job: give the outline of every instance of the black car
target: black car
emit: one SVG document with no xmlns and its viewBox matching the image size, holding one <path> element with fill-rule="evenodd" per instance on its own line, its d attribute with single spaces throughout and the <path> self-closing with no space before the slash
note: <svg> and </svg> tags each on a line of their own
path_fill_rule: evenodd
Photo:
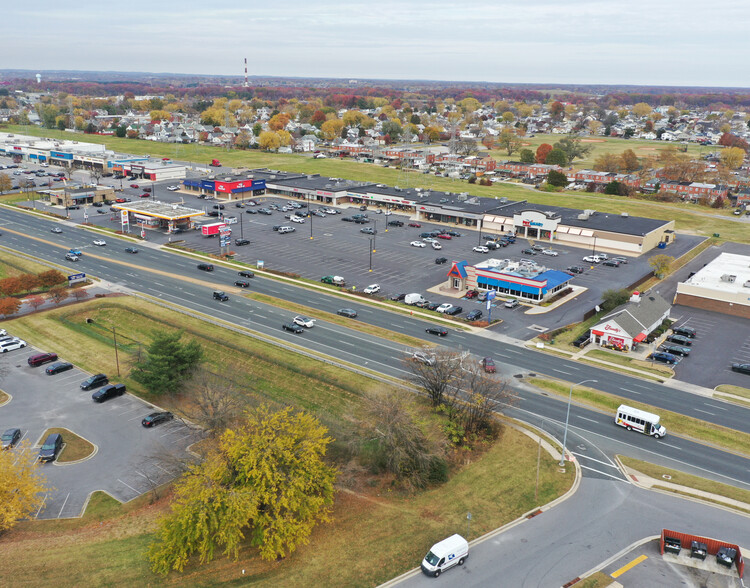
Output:
<svg viewBox="0 0 750 588">
<path fill-rule="evenodd" d="M 63 445 L 63 440 L 61 435 L 57 433 L 53 433 L 48 436 L 40 449 L 38 459 L 42 462 L 49 462 L 55 460 Z"/>
<path fill-rule="evenodd" d="M 663 344 L 659 347 L 659 351 L 661 351 L 684 357 L 689 355 L 691 348 L 678 345 L 667 344 Z"/>
<path fill-rule="evenodd" d="M 483 313 L 481 310 L 473 310 L 468 313 L 466 317 L 467 322 L 468 321 L 474 321 L 478 320 L 482 317 Z"/>
<path fill-rule="evenodd" d="M 447 335 L 448 334 L 448 330 L 443 327 L 439 326 L 431 326 L 426 329 L 427 334 L 434 334 L 442 337 Z"/>
<path fill-rule="evenodd" d="M 337 311 L 337 314 L 343 316 L 350 318 L 354 318 L 357 317 L 357 313 L 355 310 L 347 308 L 342 308 Z"/>
<path fill-rule="evenodd" d="M 273 225 L 272 228 L 273 231 L 277 231 L 284 225 Z"/>
<path fill-rule="evenodd" d="M 719 548 L 716 555 L 717 563 L 726 566 L 730 569 L 735 560 L 737 553 L 736 549 L 724 546 Z"/>
<path fill-rule="evenodd" d="M 236 208 L 244 208 L 245 206 L 246 205 L 242 202 L 236 202 L 235 205 Z"/>
<path fill-rule="evenodd" d="M 17 428 L 12 428 L 5 431 L 1 438 L 2 450 L 9 449 L 15 446 L 21 438 L 21 430 Z"/>
<path fill-rule="evenodd" d="M 443 303 L 439 302 L 430 302 L 423 307 L 428 310 L 434 311 Z"/>
<path fill-rule="evenodd" d="M 213 264 L 201 263 L 197 265 L 198 269 L 203 271 L 210 272 L 214 271 L 214 267 Z"/>
<path fill-rule="evenodd" d="M 242 280 L 238 280 L 234 282 L 234 284 L 235 286 L 243 288 L 247 288 L 250 286 L 249 282 Z"/>
<path fill-rule="evenodd" d="M 448 230 L 447 232 L 446 230 L 446 234 L 451 236 L 452 237 L 461 237 L 462 235 L 460 232 L 452 230 Z"/>
<path fill-rule="evenodd" d="M 453 306 L 445 311 L 444 315 L 445 314 L 452 316 L 459 314 L 463 311 L 462 307 L 453 305 L 455 306 Z"/>
<path fill-rule="evenodd" d="M 357 224 L 366 224 L 370 222 L 368 218 L 356 218 L 358 219 L 354 219 L 354 223 Z"/>
<path fill-rule="evenodd" d="M 435 259 L 435 264 L 443 264 L 447 263 L 447 258 L 443 257 L 439 257 Z"/>
<path fill-rule="evenodd" d="M 673 327 L 672 330 L 674 334 L 679 335 L 690 338 L 695 338 L 697 334 L 696 330 L 689 327 L 682 326 L 678 327 Z"/>
<path fill-rule="evenodd" d="M 251 278 L 255 277 L 254 276 L 254 272 L 248 270 L 244 270 L 239 272 L 238 271 L 238 275 L 242 277 Z"/>
<path fill-rule="evenodd" d="M 72 363 L 64 362 L 58 362 L 48 366 L 45 370 L 46 375 L 54 375 L 71 369 L 74 367 Z"/>
<path fill-rule="evenodd" d="M 99 214 L 106 215 L 104 214 L 109 214 L 108 212 L 104 210 L 98 209 L 96 212 Z"/>
<path fill-rule="evenodd" d="M 732 371 L 738 372 L 739 373 L 750 374 L 750 364 L 746 363 L 733 363 L 731 366 Z"/>
<path fill-rule="evenodd" d="M 667 336 L 666 340 L 670 342 L 678 344 L 678 345 L 690 347 L 692 344 L 692 340 L 685 336 L 677 334 L 672 334 Z"/>
<path fill-rule="evenodd" d="M 619 260 L 611 259 L 606 259 L 602 264 L 603 266 L 618 267 L 622 264 Z"/>
<path fill-rule="evenodd" d="M 248 245 L 250 243 L 249 239 L 239 238 L 240 239 L 235 239 L 235 245 L 240 246 Z"/>
<path fill-rule="evenodd" d="M 261 208 L 256 211 L 260 214 L 268 215 L 272 215 L 272 211 L 266 208 Z"/>
<path fill-rule="evenodd" d="M 213 217 L 217 217 L 219 216 L 219 212 L 215 210 L 211 210 L 206 213 L 206 216 Z"/>
<path fill-rule="evenodd" d="M 390 300 L 395 301 L 401 301 L 405 299 L 406 293 L 401 293 L 393 295 L 390 298 Z"/>
<path fill-rule="evenodd" d="M 403 227 L 404 225 L 405 224 L 401 221 L 397 220 L 394 220 L 387 222 L 388 226 Z"/>
<path fill-rule="evenodd" d="M 174 416 L 171 412 L 164 411 L 160 412 L 155 412 L 148 415 L 142 419 L 142 426 L 147 427 L 151 427 L 159 424 L 165 422 L 172 420 Z"/>
<path fill-rule="evenodd" d="M 294 323 L 285 323 L 282 325 L 282 329 L 288 331 L 292 332 L 296 334 L 300 334 L 304 332 L 305 329 L 301 326 Z"/>
<path fill-rule="evenodd" d="M 342 217 L 341 220 L 345 222 L 353 222 L 354 220 L 354 218 L 346 216 L 344 217 Z"/>
<path fill-rule="evenodd" d="M 577 339 L 572 342 L 572 345 L 579 348 L 583 348 L 591 342 L 591 333 L 590 329 L 589 329 L 578 337 Z"/>
<path fill-rule="evenodd" d="M 256 209 L 249 208 L 244 211 L 248 214 L 255 214 L 259 211 L 254 210 Z"/>
<path fill-rule="evenodd" d="M 83 390 L 88 390 L 99 387 L 105 385 L 109 383 L 108 377 L 105 374 L 101 373 L 89 377 L 80 384 L 80 388 Z"/>
<path fill-rule="evenodd" d="M 572 266 L 567 268 L 567 272 L 574 274 L 580 274 L 584 273 L 585 269 L 584 267 L 580 266 Z"/>
<path fill-rule="evenodd" d="M 139 250 L 137 248 L 133 247 L 127 247 L 126 246 L 125 251 L 131 254 L 137 254 Z"/>
<path fill-rule="evenodd" d="M 222 291 L 214 291 L 213 294 L 213 299 L 218 300 L 224 302 L 224 301 L 228 301 L 229 299 L 228 295 Z"/>
<path fill-rule="evenodd" d="M 222 204 L 215 204 L 217 205 L 213 205 L 213 209 L 220 210 L 224 210 L 225 208 L 226 207 Z"/>
<path fill-rule="evenodd" d="M 530 248 L 526 248 L 521 251 L 522 254 L 528 255 L 532 256 L 537 255 L 537 251 L 534 250 Z"/>
<path fill-rule="evenodd" d="M 125 384 L 111 384 L 103 387 L 92 394 L 92 399 L 96 402 L 103 402 L 117 396 L 120 396 L 126 392 L 126 388 Z"/>
</svg>

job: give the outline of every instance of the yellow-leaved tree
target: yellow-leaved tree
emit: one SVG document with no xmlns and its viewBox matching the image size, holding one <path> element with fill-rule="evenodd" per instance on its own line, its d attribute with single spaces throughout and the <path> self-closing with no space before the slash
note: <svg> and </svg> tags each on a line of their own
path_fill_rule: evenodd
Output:
<svg viewBox="0 0 750 588">
<path fill-rule="evenodd" d="M 209 452 L 204 461 L 192 467 L 175 485 L 175 497 L 171 505 L 171 513 L 161 520 L 156 541 L 149 547 L 149 558 L 153 572 L 166 575 L 173 570 L 181 571 L 195 553 L 203 564 L 213 559 L 215 550 L 220 549 L 229 557 L 237 558 L 242 540 L 247 536 L 265 560 L 272 560 L 286 556 L 308 540 L 316 522 L 329 520 L 333 498 L 336 470 L 325 463 L 324 458 L 331 438 L 327 436 L 327 429 L 313 416 L 287 408 L 274 412 L 265 405 L 247 413 L 242 426 L 224 431 L 217 447 Z"/>
<path fill-rule="evenodd" d="M 14 449 L 9 451 L 0 451 L 0 533 L 14 526 L 18 521 L 35 513 L 43 503 L 44 493 L 50 490 L 46 483 L 46 479 L 39 469 L 39 465 L 26 443 L 22 443 Z"/>
</svg>

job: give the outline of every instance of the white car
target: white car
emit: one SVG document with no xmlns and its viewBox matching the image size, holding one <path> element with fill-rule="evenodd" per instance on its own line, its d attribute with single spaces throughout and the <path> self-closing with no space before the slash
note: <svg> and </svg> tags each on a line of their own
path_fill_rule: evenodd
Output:
<svg viewBox="0 0 750 588">
<path fill-rule="evenodd" d="M 546 249 L 542 251 L 543 256 L 544 255 L 551 256 L 557 256 L 560 254 L 556 251 L 551 249 Z"/>
<path fill-rule="evenodd" d="M 487 247 L 481 246 L 476 246 L 472 248 L 474 252 L 485 253 L 489 253 L 489 249 Z"/>
<path fill-rule="evenodd" d="M 381 288 L 380 288 L 379 284 L 372 284 L 368 286 L 362 291 L 366 294 L 373 294 L 379 292 Z"/>
<path fill-rule="evenodd" d="M 592 255 L 590 256 L 585 256 L 585 257 L 581 259 L 586 262 L 593 263 L 600 263 L 603 259 L 597 255 Z"/>
<path fill-rule="evenodd" d="M 281 208 L 282 212 L 289 212 L 293 210 L 294 210 L 294 208 L 288 205 L 285 205 Z"/>
<path fill-rule="evenodd" d="M 444 313 L 453 307 L 453 305 L 449 303 L 444 303 L 442 304 L 435 309 L 439 313 Z"/>
<path fill-rule="evenodd" d="M 24 348 L 28 345 L 26 342 L 20 339 L 15 339 L 1 343 L 0 344 L 0 352 L 4 353 L 13 350 Z"/>
<path fill-rule="evenodd" d="M 305 219 L 303 217 L 299 217 L 295 215 L 294 215 L 290 217 L 290 220 L 293 222 L 302 224 L 305 223 Z"/>
<path fill-rule="evenodd" d="M 424 242 L 420 241 L 412 241 L 410 244 L 411 246 L 424 248 L 426 245 Z"/>
<path fill-rule="evenodd" d="M 174 185 L 171 185 L 166 188 L 170 191 L 175 191 L 179 190 L 179 187 Z"/>
<path fill-rule="evenodd" d="M 102 239 L 97 239 L 93 241 L 93 244 L 97 246 L 104 246 L 106 245 L 106 241 Z"/>
<path fill-rule="evenodd" d="M 442 245 L 440 243 L 436 242 L 432 242 L 431 245 L 431 247 L 435 250 L 440 250 L 442 249 Z"/>
<path fill-rule="evenodd" d="M 308 328 L 312 328 L 315 324 L 315 320 L 305 316 L 299 315 L 294 317 L 293 322 L 298 325 Z"/>
<path fill-rule="evenodd" d="M 384 216 L 389 216 L 393 214 L 393 212 L 389 210 L 386 210 L 384 214 L 386 215 Z"/>
<path fill-rule="evenodd" d="M 432 237 L 426 237 L 422 238 L 422 241 L 426 243 L 438 243 L 440 242 L 436 239 Z"/>
</svg>

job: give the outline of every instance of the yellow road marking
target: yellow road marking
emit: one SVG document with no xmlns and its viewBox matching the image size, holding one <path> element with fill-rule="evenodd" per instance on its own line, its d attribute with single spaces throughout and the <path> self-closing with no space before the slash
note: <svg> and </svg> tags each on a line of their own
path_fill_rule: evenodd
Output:
<svg viewBox="0 0 750 588">
<path fill-rule="evenodd" d="M 610 575 L 613 578 L 617 578 L 637 565 L 649 557 L 645 555 L 642 555 L 637 558 L 631 562 L 620 568 Z"/>
</svg>

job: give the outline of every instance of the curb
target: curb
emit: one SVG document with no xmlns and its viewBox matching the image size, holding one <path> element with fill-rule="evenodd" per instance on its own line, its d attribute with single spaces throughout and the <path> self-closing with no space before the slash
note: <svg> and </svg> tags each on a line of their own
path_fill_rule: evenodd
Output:
<svg viewBox="0 0 750 588">
<path fill-rule="evenodd" d="M 595 567 L 580 575 L 579 577 L 583 579 L 601 570 L 634 549 L 654 540 L 660 539 L 660 535 L 656 535 L 652 536 L 648 536 L 634 542 L 609 558 L 600 563 Z"/>
</svg>

